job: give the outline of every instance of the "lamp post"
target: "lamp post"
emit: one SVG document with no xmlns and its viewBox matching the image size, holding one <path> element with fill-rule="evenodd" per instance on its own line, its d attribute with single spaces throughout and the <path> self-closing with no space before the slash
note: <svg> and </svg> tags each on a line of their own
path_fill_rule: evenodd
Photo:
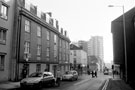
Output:
<svg viewBox="0 0 135 90">
<path fill-rule="evenodd" d="M 125 73 L 126 83 L 127 81 L 127 55 L 126 42 L 126 32 L 125 28 L 126 30 L 125 25 L 125 18 L 124 5 L 120 6 L 115 5 L 117 6 L 114 5 L 110 5 L 107 7 L 122 7 L 123 13 L 123 29 L 124 41 L 124 49 L 125 61 Z"/>
<path fill-rule="evenodd" d="M 24 66 L 24 73 L 23 71 L 24 77 L 22 78 L 27 77 L 28 73 L 28 63 L 29 59 L 31 56 L 31 54 L 29 53 L 25 53 L 26 57 L 25 58 L 26 60 Z"/>
</svg>

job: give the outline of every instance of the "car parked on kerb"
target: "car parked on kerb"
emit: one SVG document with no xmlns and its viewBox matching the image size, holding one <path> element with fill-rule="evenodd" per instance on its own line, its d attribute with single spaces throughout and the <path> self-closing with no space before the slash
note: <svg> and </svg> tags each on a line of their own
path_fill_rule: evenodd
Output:
<svg viewBox="0 0 135 90">
<path fill-rule="evenodd" d="M 35 72 L 33 73 L 26 78 L 22 79 L 20 82 L 20 87 L 22 88 L 31 87 L 35 87 L 38 88 L 36 87 L 40 88 L 44 86 L 49 85 L 55 86 L 56 84 L 56 79 L 52 73 L 50 72 Z"/>
<path fill-rule="evenodd" d="M 72 71 L 67 71 L 63 74 L 62 79 L 63 80 L 73 80 L 71 81 L 76 80 L 78 79 L 78 72 L 74 70 L 70 70 Z"/>
</svg>

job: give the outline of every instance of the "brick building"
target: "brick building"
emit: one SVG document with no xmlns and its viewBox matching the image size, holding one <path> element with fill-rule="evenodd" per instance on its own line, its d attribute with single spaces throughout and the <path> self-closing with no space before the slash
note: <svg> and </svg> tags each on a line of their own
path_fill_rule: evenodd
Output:
<svg viewBox="0 0 135 90">
<path fill-rule="evenodd" d="M 8 34 L 6 38 L 7 42 L 8 40 L 8 46 L 6 42 L 6 44 L 4 47 L 0 44 L 1 49 L 0 50 L 0 54 L 1 58 L 3 58 L 3 56 L 5 56 L 4 65 L 8 67 L 6 73 L 8 81 L 9 80 L 15 80 L 22 79 L 24 74 L 23 70 L 27 71 L 26 75 L 28 75 L 32 73 L 32 72 L 48 70 L 55 74 L 57 68 L 59 67 L 61 70 L 63 72 L 69 69 L 69 59 L 70 51 L 69 46 L 70 40 L 67 36 L 67 32 L 60 28 L 59 27 L 58 21 L 56 19 L 52 18 L 51 13 L 48 13 L 38 12 L 37 6 L 32 5 L 32 3 L 28 3 L 27 0 L 9 0 L 6 5 L 8 12 L 7 17 L 11 19 L 9 19 L 0 24 L 1 28 L 3 26 L 7 29 L 3 31 L 8 31 Z M 5 22 L 10 26 L 8 27 L 4 26 Z M 5 71 L 3 71 L 1 75 L 2 77 L 4 75 Z M 6 52 L 2 52 L 3 49 Z M 6 1 L 1 1 L 2 3 Z"/>
</svg>

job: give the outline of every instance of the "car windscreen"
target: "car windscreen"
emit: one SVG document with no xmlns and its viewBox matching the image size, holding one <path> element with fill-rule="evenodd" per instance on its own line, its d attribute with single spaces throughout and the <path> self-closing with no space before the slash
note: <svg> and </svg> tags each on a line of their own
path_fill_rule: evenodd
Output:
<svg viewBox="0 0 135 90">
<path fill-rule="evenodd" d="M 28 77 L 40 77 L 44 74 L 41 73 L 33 73 Z"/>
</svg>

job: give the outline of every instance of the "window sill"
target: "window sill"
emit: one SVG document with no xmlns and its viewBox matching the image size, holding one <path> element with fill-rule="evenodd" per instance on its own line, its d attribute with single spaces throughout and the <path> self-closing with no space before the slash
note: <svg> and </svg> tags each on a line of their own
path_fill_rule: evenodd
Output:
<svg viewBox="0 0 135 90">
<path fill-rule="evenodd" d="M 8 19 L 1 16 L 0 17 L 0 18 L 6 21 L 8 20 Z"/>
</svg>

